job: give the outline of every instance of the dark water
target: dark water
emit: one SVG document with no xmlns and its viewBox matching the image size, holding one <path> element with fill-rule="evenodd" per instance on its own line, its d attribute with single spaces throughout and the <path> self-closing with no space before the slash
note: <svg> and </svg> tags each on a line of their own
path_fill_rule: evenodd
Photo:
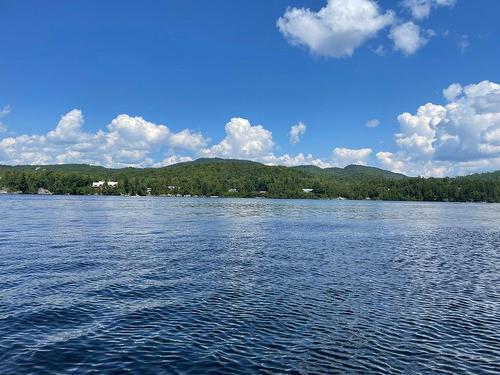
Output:
<svg viewBox="0 0 500 375">
<path fill-rule="evenodd" d="M 247 374 L 414 373 L 499 373 L 500 361 L 500 205 L 417 203 L 140 198 L 1 196 L 0 207 L 0 373 L 67 374 L 106 373 L 171 374 L 180 373 Z"/>
</svg>

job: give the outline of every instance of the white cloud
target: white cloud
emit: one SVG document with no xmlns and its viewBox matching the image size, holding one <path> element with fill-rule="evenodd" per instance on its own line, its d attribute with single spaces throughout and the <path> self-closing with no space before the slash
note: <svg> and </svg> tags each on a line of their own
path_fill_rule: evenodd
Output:
<svg viewBox="0 0 500 375">
<path fill-rule="evenodd" d="M 405 163 L 397 158 L 396 158 L 394 154 L 390 152 L 378 152 L 376 155 L 380 163 L 386 168 L 392 171 L 399 173 L 404 173 L 405 171 Z"/>
<path fill-rule="evenodd" d="M 297 124 L 292 126 L 289 133 L 290 139 L 290 143 L 293 144 L 297 144 L 300 140 L 300 136 L 306 133 L 306 125 L 301 122 Z"/>
<path fill-rule="evenodd" d="M 0 140 L 0 163 L 7 164 L 40 164 L 63 163 L 85 163 L 102 165 L 110 167 L 135 166 L 150 166 L 154 164 L 152 154 L 156 152 L 165 152 L 173 149 L 198 150 L 205 146 L 207 142 L 200 134 L 184 130 L 178 133 L 171 132 L 167 126 L 150 122 L 140 117 L 134 117 L 124 114 L 118 116 L 110 122 L 106 131 L 100 130 L 95 133 L 83 132 L 84 116 L 80 110 L 75 109 L 62 116 L 54 130 L 42 135 L 23 135 L 15 137 L 10 137 Z M 168 163 L 168 157 L 163 163 Z"/>
<path fill-rule="evenodd" d="M 125 114 L 121 114 L 111 121 L 108 127 L 111 137 L 110 141 L 114 143 L 119 142 L 125 142 L 128 144 L 132 144 L 136 147 L 146 147 L 151 144 L 156 144 L 167 140 L 170 132 L 168 128 L 164 125 L 157 125 L 151 122 L 145 120 L 141 117 L 132 117 Z"/>
<path fill-rule="evenodd" d="M 427 18 L 430 14 L 432 8 L 436 8 L 442 6 L 453 6 L 456 2 L 456 0 L 403 0 L 402 5 L 411 11 L 412 15 L 415 19 L 422 19 Z"/>
<path fill-rule="evenodd" d="M 413 54 L 427 43 L 428 39 L 421 35 L 421 31 L 419 26 L 410 21 L 394 26 L 391 30 L 389 36 L 394 42 L 394 48 L 403 52 L 404 54 L 409 55 Z"/>
<path fill-rule="evenodd" d="M 328 162 L 315 157 L 311 154 L 304 155 L 302 152 L 296 155 L 285 154 L 281 156 L 276 156 L 273 154 L 268 155 L 261 160 L 264 164 L 272 165 L 297 166 L 302 165 L 314 165 L 323 168 L 331 167 L 333 165 Z"/>
<path fill-rule="evenodd" d="M 460 38 L 458 45 L 461 52 L 464 53 L 465 51 L 469 46 L 469 39 L 468 35 L 462 35 Z"/>
<path fill-rule="evenodd" d="M 11 111 L 10 107 L 11 106 L 7 105 L 2 109 L 0 111 L 0 119 L 8 115 Z M 6 131 L 6 128 L 2 121 L 0 121 L 0 132 L 2 132 Z"/>
<path fill-rule="evenodd" d="M 209 148 L 202 150 L 201 155 L 207 157 L 237 158 L 246 159 L 256 159 L 261 158 L 271 153 L 275 145 L 272 138 L 272 133 L 261 125 L 252 126 L 247 119 L 239 118 L 232 118 L 225 126 L 226 137 L 221 142 Z"/>
<path fill-rule="evenodd" d="M 75 109 L 62 116 L 55 129 L 47 133 L 47 138 L 50 142 L 58 144 L 59 143 L 73 143 L 79 141 L 83 135 L 81 128 L 84 122 L 84 118 L 82 112 L 79 110 Z"/>
<path fill-rule="evenodd" d="M 401 131 L 394 136 L 399 149 L 396 153 L 380 152 L 377 156 L 382 165 L 399 171 L 414 175 L 437 176 L 462 174 L 500 168 L 500 85 L 489 81 L 485 81 L 463 87 L 454 83 L 443 92 L 449 102 L 445 105 L 438 105 L 429 103 L 418 108 L 416 114 L 404 113 L 398 116 Z"/>
<path fill-rule="evenodd" d="M 284 165 L 291 166 L 309 164 L 328 168 L 332 163 L 301 153 L 294 155 L 285 154 L 280 156 L 274 154 L 275 144 L 272 137 L 272 133 L 261 125 L 252 126 L 248 120 L 240 118 L 232 118 L 225 126 L 226 136 L 217 144 L 207 148 L 208 140 L 198 133 L 194 133 L 187 129 L 174 133 L 167 126 L 150 122 L 141 117 L 135 117 L 124 114 L 119 115 L 110 122 L 106 129 L 92 133 L 83 131 L 84 117 L 80 110 L 74 109 L 63 116 L 53 130 L 41 135 L 23 135 L 0 139 L 0 164 L 47 164 L 84 163 L 109 167 L 123 167 L 127 166 L 146 167 L 159 167 L 193 160 L 193 156 L 231 158 L 252 160 L 273 165 Z M 191 155 L 176 155 L 173 150 L 186 149 Z M 298 123 L 298 135 L 303 134 L 304 128 Z M 156 156 L 163 154 L 163 160 L 157 161 Z"/>
<path fill-rule="evenodd" d="M 323 168 L 333 166 L 329 162 L 316 158 L 311 154 L 304 155 L 303 153 L 292 155 L 286 154 L 278 156 L 274 153 L 275 147 L 275 143 L 272 137 L 272 132 L 268 130 L 261 125 L 252 125 L 247 119 L 239 118 L 232 118 L 225 126 L 225 136 L 223 140 L 209 148 L 203 149 L 198 156 L 207 157 L 215 157 L 250 160 L 260 162 L 269 165 L 278 165 L 293 166 L 309 164 L 319 166 Z M 302 128 L 299 122 L 298 129 Z"/>
<path fill-rule="evenodd" d="M 380 44 L 374 49 L 372 49 L 373 52 L 379 56 L 385 56 L 387 53 L 387 51 L 384 45 Z"/>
<path fill-rule="evenodd" d="M 351 56 L 357 48 L 369 39 L 375 37 L 378 32 L 393 22 L 394 16 L 392 10 L 382 14 L 375 0 L 328 0 L 326 5 L 317 12 L 304 8 L 293 8 L 287 9 L 283 16 L 277 21 L 278 28 L 290 44 L 305 46 L 314 54 L 338 58 Z"/>
<path fill-rule="evenodd" d="M 460 95 L 462 94 L 462 87 L 461 85 L 457 83 L 453 83 L 447 88 L 443 90 L 443 95 L 448 102 L 452 102 L 454 100 Z"/>
<path fill-rule="evenodd" d="M 207 145 L 208 139 L 205 139 L 201 133 L 192 133 L 189 129 L 185 129 L 177 133 L 170 133 L 169 140 L 171 146 L 176 148 L 195 151 L 201 149 Z"/>
<path fill-rule="evenodd" d="M 381 122 L 380 121 L 379 119 L 371 119 L 366 122 L 365 126 L 371 128 L 375 128 L 379 126 Z"/>
<path fill-rule="evenodd" d="M 7 115 L 11 112 L 11 109 L 9 105 L 7 105 L 2 109 L 0 111 L 0 118 L 1 118 Z"/>
<path fill-rule="evenodd" d="M 372 153 L 372 149 L 370 148 L 355 149 L 343 148 L 335 148 L 333 151 L 333 155 L 332 159 L 333 161 L 333 165 L 340 167 L 344 167 L 351 164 L 366 165 L 368 160 Z"/>
</svg>

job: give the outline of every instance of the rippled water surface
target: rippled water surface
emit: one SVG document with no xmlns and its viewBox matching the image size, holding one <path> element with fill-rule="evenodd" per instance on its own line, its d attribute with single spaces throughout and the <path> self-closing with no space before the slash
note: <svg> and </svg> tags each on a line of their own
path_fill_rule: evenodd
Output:
<svg viewBox="0 0 500 375">
<path fill-rule="evenodd" d="M 263 374 L 398 373 L 499 373 L 500 362 L 500 205 L 384 202 L 201 199 L 163 198 L 0 196 L 0 373 L 67 374 L 104 373 L 174 374 L 178 373 Z"/>
</svg>

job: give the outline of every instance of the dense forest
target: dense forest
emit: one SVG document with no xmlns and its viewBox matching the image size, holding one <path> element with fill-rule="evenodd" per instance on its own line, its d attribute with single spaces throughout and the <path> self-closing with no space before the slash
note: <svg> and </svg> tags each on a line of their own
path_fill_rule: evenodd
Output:
<svg viewBox="0 0 500 375">
<path fill-rule="evenodd" d="M 343 168 L 329 168 L 323 169 L 312 166 L 289 167 L 277 166 L 268 166 L 255 162 L 236 160 L 212 159 L 200 159 L 193 162 L 181 163 L 162 168 L 129 168 L 115 169 L 86 165 L 10 166 L 0 166 L 0 192 L 31 194 L 43 193 L 64 194 L 141 195 L 174 195 L 236 197 L 301 198 L 331 198 L 393 200 L 478 202 L 500 202 L 500 171 L 453 178 L 414 178 L 376 168 L 354 165 Z M 97 181 L 105 181 L 99 186 L 92 186 Z"/>
</svg>

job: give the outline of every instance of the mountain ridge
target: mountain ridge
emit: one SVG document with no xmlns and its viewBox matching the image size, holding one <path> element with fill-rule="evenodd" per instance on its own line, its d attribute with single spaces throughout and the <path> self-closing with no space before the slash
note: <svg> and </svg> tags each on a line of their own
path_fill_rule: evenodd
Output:
<svg viewBox="0 0 500 375">
<path fill-rule="evenodd" d="M 194 160 L 175 163 L 170 165 L 159 167 L 133 167 L 129 166 L 116 168 L 82 163 L 58 164 L 30 164 L 10 165 L 0 164 L 0 169 L 6 169 L 23 171 L 42 170 L 64 173 L 89 173 L 94 174 L 98 172 L 104 173 L 109 172 L 114 173 L 132 171 L 159 171 L 167 169 L 208 164 L 235 164 L 285 168 L 307 172 L 313 174 L 320 174 L 341 177 L 377 177 L 397 179 L 410 178 L 422 178 L 424 177 L 410 176 L 376 167 L 357 164 L 350 164 L 344 167 L 330 167 L 322 168 L 318 166 L 307 164 L 295 166 L 271 165 L 249 160 L 241 159 L 207 158 L 199 158 Z M 438 178 L 453 178 L 485 176 L 495 178 L 500 174 L 500 170 L 451 177 L 447 176 Z M 429 178 L 436 178 L 438 177 L 426 177 Z"/>
<path fill-rule="evenodd" d="M 448 178 L 432 178 L 410 177 L 374 167 L 351 165 L 344 168 L 321 168 L 314 166 L 303 166 L 293 167 L 265 165 L 257 162 L 234 159 L 209 159 L 205 158 L 158 168 L 138 168 L 128 167 L 115 169 L 83 164 L 0 166 L 0 192 L 17 192 L 35 194 L 40 191 L 48 191 L 55 194 L 154 195 L 185 195 L 235 197 L 304 198 L 332 198 L 394 200 L 500 202 L 500 171 Z M 96 183 L 102 180 L 116 182 L 112 184 Z"/>
</svg>

